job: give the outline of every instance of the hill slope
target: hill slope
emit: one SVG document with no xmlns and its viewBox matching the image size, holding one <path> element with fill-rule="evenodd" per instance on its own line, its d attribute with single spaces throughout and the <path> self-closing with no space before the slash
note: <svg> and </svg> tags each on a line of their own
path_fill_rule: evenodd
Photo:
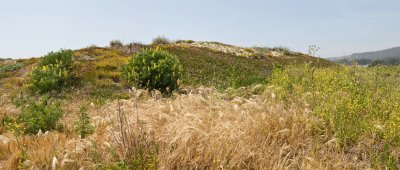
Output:
<svg viewBox="0 0 400 170">
<path fill-rule="evenodd" d="M 372 52 L 356 53 L 353 54 L 349 56 L 338 57 L 332 58 L 328 58 L 328 60 L 334 61 L 336 62 L 343 63 L 355 61 L 360 64 L 363 65 L 367 65 L 373 62 L 378 60 L 385 64 L 400 64 L 400 47 L 395 47 L 393 48 L 387 49 L 379 51 Z"/>
<path fill-rule="evenodd" d="M 81 85 L 63 89 L 61 93 L 50 93 L 51 100 L 47 100 L 47 95 L 24 93 L 24 83 L 32 67 L 38 63 L 39 59 L 9 60 L 1 62 L 0 95 L 0 169 L 211 169 L 279 169 L 398 169 L 400 165 L 400 123 L 399 119 L 400 83 L 400 67 L 355 67 L 339 66 L 333 63 L 284 49 L 246 48 L 217 43 L 184 43 L 160 45 L 161 47 L 179 58 L 185 69 L 180 92 L 164 97 L 155 91 L 124 87 L 120 79 L 120 69 L 132 54 L 143 48 L 150 48 L 154 46 L 135 44 L 110 48 L 92 47 L 73 51 L 73 73 Z M 53 120 L 58 121 L 56 127 L 49 129 L 35 129 L 28 134 L 22 134 L 27 127 L 52 125 Z M 311 61 L 316 67 L 310 67 L 310 64 L 299 65 Z M 265 84 L 249 86 L 266 80 Z M 274 65 L 279 65 L 278 69 L 271 71 Z M 61 113 L 62 117 L 53 118 Z"/>
<path fill-rule="evenodd" d="M 280 52 L 269 49 L 243 48 L 219 43 L 203 42 L 196 44 L 187 43 L 169 44 L 160 45 L 161 48 L 178 57 L 184 68 L 184 74 L 180 83 L 185 86 L 199 86 L 203 85 L 208 87 L 212 86 L 217 88 L 238 87 L 261 83 L 266 81 L 270 74 L 274 64 L 287 65 L 311 62 L 317 66 L 325 67 L 335 65 L 327 60 L 311 57 L 303 54 L 291 52 Z M 112 91 L 119 89 L 121 90 L 120 69 L 126 63 L 132 54 L 144 48 L 151 48 L 155 47 L 151 45 L 133 44 L 129 44 L 124 46 L 114 48 L 92 47 L 76 50 L 74 52 L 74 59 L 75 75 L 81 78 L 83 84 L 90 90 L 92 95 L 113 95 Z M 38 59 L 22 59 L 11 61 L 7 60 L 9 70 L 1 72 L 3 85 L 17 84 L 18 86 L 22 86 L 24 80 L 31 67 L 37 63 Z"/>
</svg>

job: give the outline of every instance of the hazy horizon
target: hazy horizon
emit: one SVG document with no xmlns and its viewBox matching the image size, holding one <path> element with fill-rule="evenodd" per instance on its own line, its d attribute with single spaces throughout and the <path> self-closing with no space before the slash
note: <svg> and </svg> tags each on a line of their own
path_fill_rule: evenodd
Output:
<svg viewBox="0 0 400 170">
<path fill-rule="evenodd" d="M 306 53 L 309 45 L 318 45 L 321 49 L 316 55 L 323 57 L 335 57 L 360 52 L 375 51 L 400 46 L 400 36 L 397 32 L 400 28 L 400 12 L 398 8 L 400 1 L 390 0 L 379 1 L 365 0 L 356 0 L 352 1 L 336 0 L 318 1 L 314 0 L 296 1 L 285 0 L 281 1 L 229 1 L 225 0 L 217 1 L 208 0 L 202 1 L 189 0 L 185 1 L 174 0 L 166 2 L 157 0 L 149 1 L 137 1 L 117 0 L 113 1 L 99 0 L 93 0 L 81 1 L 77 0 L 61 1 L 40 0 L 34 1 L 19 0 L 0 2 L 0 18 L 2 22 L 0 34 L 0 58 L 21 58 L 38 57 L 48 52 L 66 48 L 76 49 L 86 47 L 91 45 L 106 46 L 110 40 L 119 39 L 125 43 L 134 42 L 149 43 L 156 36 L 163 35 L 173 40 L 184 39 L 190 39 L 198 41 L 215 41 L 242 46 L 285 46 L 297 51 Z"/>
</svg>

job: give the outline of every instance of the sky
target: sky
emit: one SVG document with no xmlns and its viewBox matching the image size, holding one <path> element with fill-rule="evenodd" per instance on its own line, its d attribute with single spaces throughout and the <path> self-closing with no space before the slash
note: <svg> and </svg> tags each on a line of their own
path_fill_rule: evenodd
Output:
<svg viewBox="0 0 400 170">
<path fill-rule="evenodd" d="M 293 50 L 306 53 L 310 45 L 316 45 L 321 48 L 316 55 L 322 57 L 333 57 L 347 55 L 357 52 L 375 51 L 392 47 L 400 46 L 400 0 L 394 0 L 145 0 L 140 1 L 134 0 L 1 0 L 0 5 L 0 58 L 22 58 L 39 57 L 51 51 L 56 51 L 62 48 L 67 49 L 77 49 L 86 47 L 91 45 L 106 46 L 111 40 L 118 39 L 125 43 L 135 42 L 150 43 L 153 38 L 160 35 L 165 36 L 172 40 L 185 39 L 191 39 L 197 41 L 215 41 L 242 46 L 264 46 L 268 47 L 281 46 L 288 47 Z"/>
</svg>

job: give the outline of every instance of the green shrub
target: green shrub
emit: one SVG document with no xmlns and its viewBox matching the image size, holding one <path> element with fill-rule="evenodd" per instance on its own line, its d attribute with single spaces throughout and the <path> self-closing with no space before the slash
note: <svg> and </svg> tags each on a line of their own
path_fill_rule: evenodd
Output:
<svg viewBox="0 0 400 170">
<path fill-rule="evenodd" d="M 119 48 L 123 46 L 123 43 L 119 40 L 112 40 L 111 42 L 110 40 L 109 46 L 113 48 Z"/>
<path fill-rule="evenodd" d="M 154 38 L 152 42 L 152 45 L 169 44 L 172 42 L 169 40 L 169 39 L 163 36 L 159 36 L 155 38 Z"/>
<path fill-rule="evenodd" d="M 90 123 L 90 119 L 87 113 L 87 109 L 85 107 L 81 107 L 80 112 L 79 118 L 75 124 L 75 131 L 79 134 L 81 138 L 84 138 L 88 136 L 89 135 L 94 133 L 94 125 L 93 127 Z"/>
<path fill-rule="evenodd" d="M 175 90 L 179 88 L 178 81 L 181 75 L 181 67 L 180 63 L 177 58 L 159 48 L 146 50 L 136 54 L 130 59 L 128 63 L 123 69 L 122 75 L 128 86 L 135 86 L 139 88 L 146 88 L 150 90 L 154 89 L 159 90 L 164 94 L 168 94 Z"/>
<path fill-rule="evenodd" d="M 42 94 L 48 92 L 55 91 L 59 92 L 65 87 L 71 85 L 73 77 L 71 76 L 72 66 L 72 56 L 73 52 L 70 50 L 62 50 L 58 52 L 51 52 L 42 58 L 38 65 L 33 67 L 32 71 L 29 75 L 29 81 L 26 86 L 33 92 Z"/>
<path fill-rule="evenodd" d="M 63 112 L 60 107 L 60 103 L 50 100 L 48 96 L 44 96 L 38 101 L 33 100 L 29 100 L 22 106 L 21 113 L 18 117 L 17 123 L 22 125 L 24 134 L 37 134 L 40 129 L 43 132 L 54 130 L 61 130 L 62 126 L 59 122 L 63 115 Z"/>
</svg>

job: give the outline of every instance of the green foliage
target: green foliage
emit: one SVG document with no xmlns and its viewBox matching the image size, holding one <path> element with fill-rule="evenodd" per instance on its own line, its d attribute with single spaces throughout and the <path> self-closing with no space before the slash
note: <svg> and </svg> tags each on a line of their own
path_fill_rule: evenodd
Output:
<svg viewBox="0 0 400 170">
<path fill-rule="evenodd" d="M 42 58 L 38 65 L 33 67 L 32 71 L 29 75 L 29 81 L 27 87 L 33 92 L 41 94 L 53 91 L 60 92 L 64 88 L 70 86 L 72 83 L 73 78 L 70 73 L 72 70 L 72 50 L 62 50 L 58 52 L 51 52 Z"/>
<path fill-rule="evenodd" d="M 21 112 L 17 119 L 17 123 L 21 125 L 23 130 L 23 134 L 37 134 L 40 129 L 43 132 L 54 130 L 61 130 L 62 126 L 59 122 L 63 115 L 63 111 L 62 111 L 59 103 L 51 99 L 47 96 L 43 96 L 42 98 L 37 101 L 30 99 L 25 104 L 21 106 Z"/>
<path fill-rule="evenodd" d="M 175 90 L 177 90 L 179 87 L 178 81 L 181 75 L 181 67 L 180 63 L 177 58 L 159 48 L 153 49 L 145 50 L 132 56 L 127 65 L 123 69 L 123 77 L 126 82 L 128 86 L 135 86 L 139 88 L 146 88 L 150 90 L 156 89 L 160 91 L 165 94 L 168 94 Z"/>
<path fill-rule="evenodd" d="M 87 109 L 85 107 L 81 107 L 79 117 L 77 121 L 76 123 L 75 121 L 75 128 L 74 130 L 79 134 L 81 138 L 84 138 L 88 136 L 89 135 L 94 133 L 94 126 L 90 124 L 90 119 L 87 113 Z"/>
<path fill-rule="evenodd" d="M 239 73 L 237 73 L 236 68 L 232 68 L 230 72 L 229 79 L 228 78 L 229 82 L 229 87 L 235 88 L 239 88 L 240 86 Z"/>
<path fill-rule="evenodd" d="M 167 44 L 171 44 L 171 41 L 167 38 L 164 36 L 159 36 L 155 38 L 154 38 L 152 42 L 152 45 L 156 45 Z"/>
<path fill-rule="evenodd" d="M 43 57 L 42 58 L 38 65 L 39 67 L 44 66 L 54 65 L 57 64 L 61 64 L 63 68 L 67 69 L 71 69 L 72 67 L 72 57 L 73 51 L 71 50 L 61 50 L 57 52 L 51 52 L 46 55 Z"/>
<path fill-rule="evenodd" d="M 280 100 L 288 101 L 288 103 L 301 103 L 310 108 L 314 114 L 324 121 L 324 126 L 321 130 L 322 135 L 328 138 L 338 138 L 344 148 L 353 146 L 363 140 L 363 137 L 372 136 L 378 141 L 382 141 L 392 147 L 400 147 L 400 141 L 400 105 L 398 101 L 400 101 L 400 67 L 372 67 L 366 68 L 354 66 L 348 67 L 324 68 L 315 68 L 308 64 L 303 66 L 291 66 L 274 70 L 270 82 L 276 89 Z M 384 161 L 388 161 L 390 165 L 396 164 L 397 159 L 389 155 L 385 157 Z"/>
</svg>

